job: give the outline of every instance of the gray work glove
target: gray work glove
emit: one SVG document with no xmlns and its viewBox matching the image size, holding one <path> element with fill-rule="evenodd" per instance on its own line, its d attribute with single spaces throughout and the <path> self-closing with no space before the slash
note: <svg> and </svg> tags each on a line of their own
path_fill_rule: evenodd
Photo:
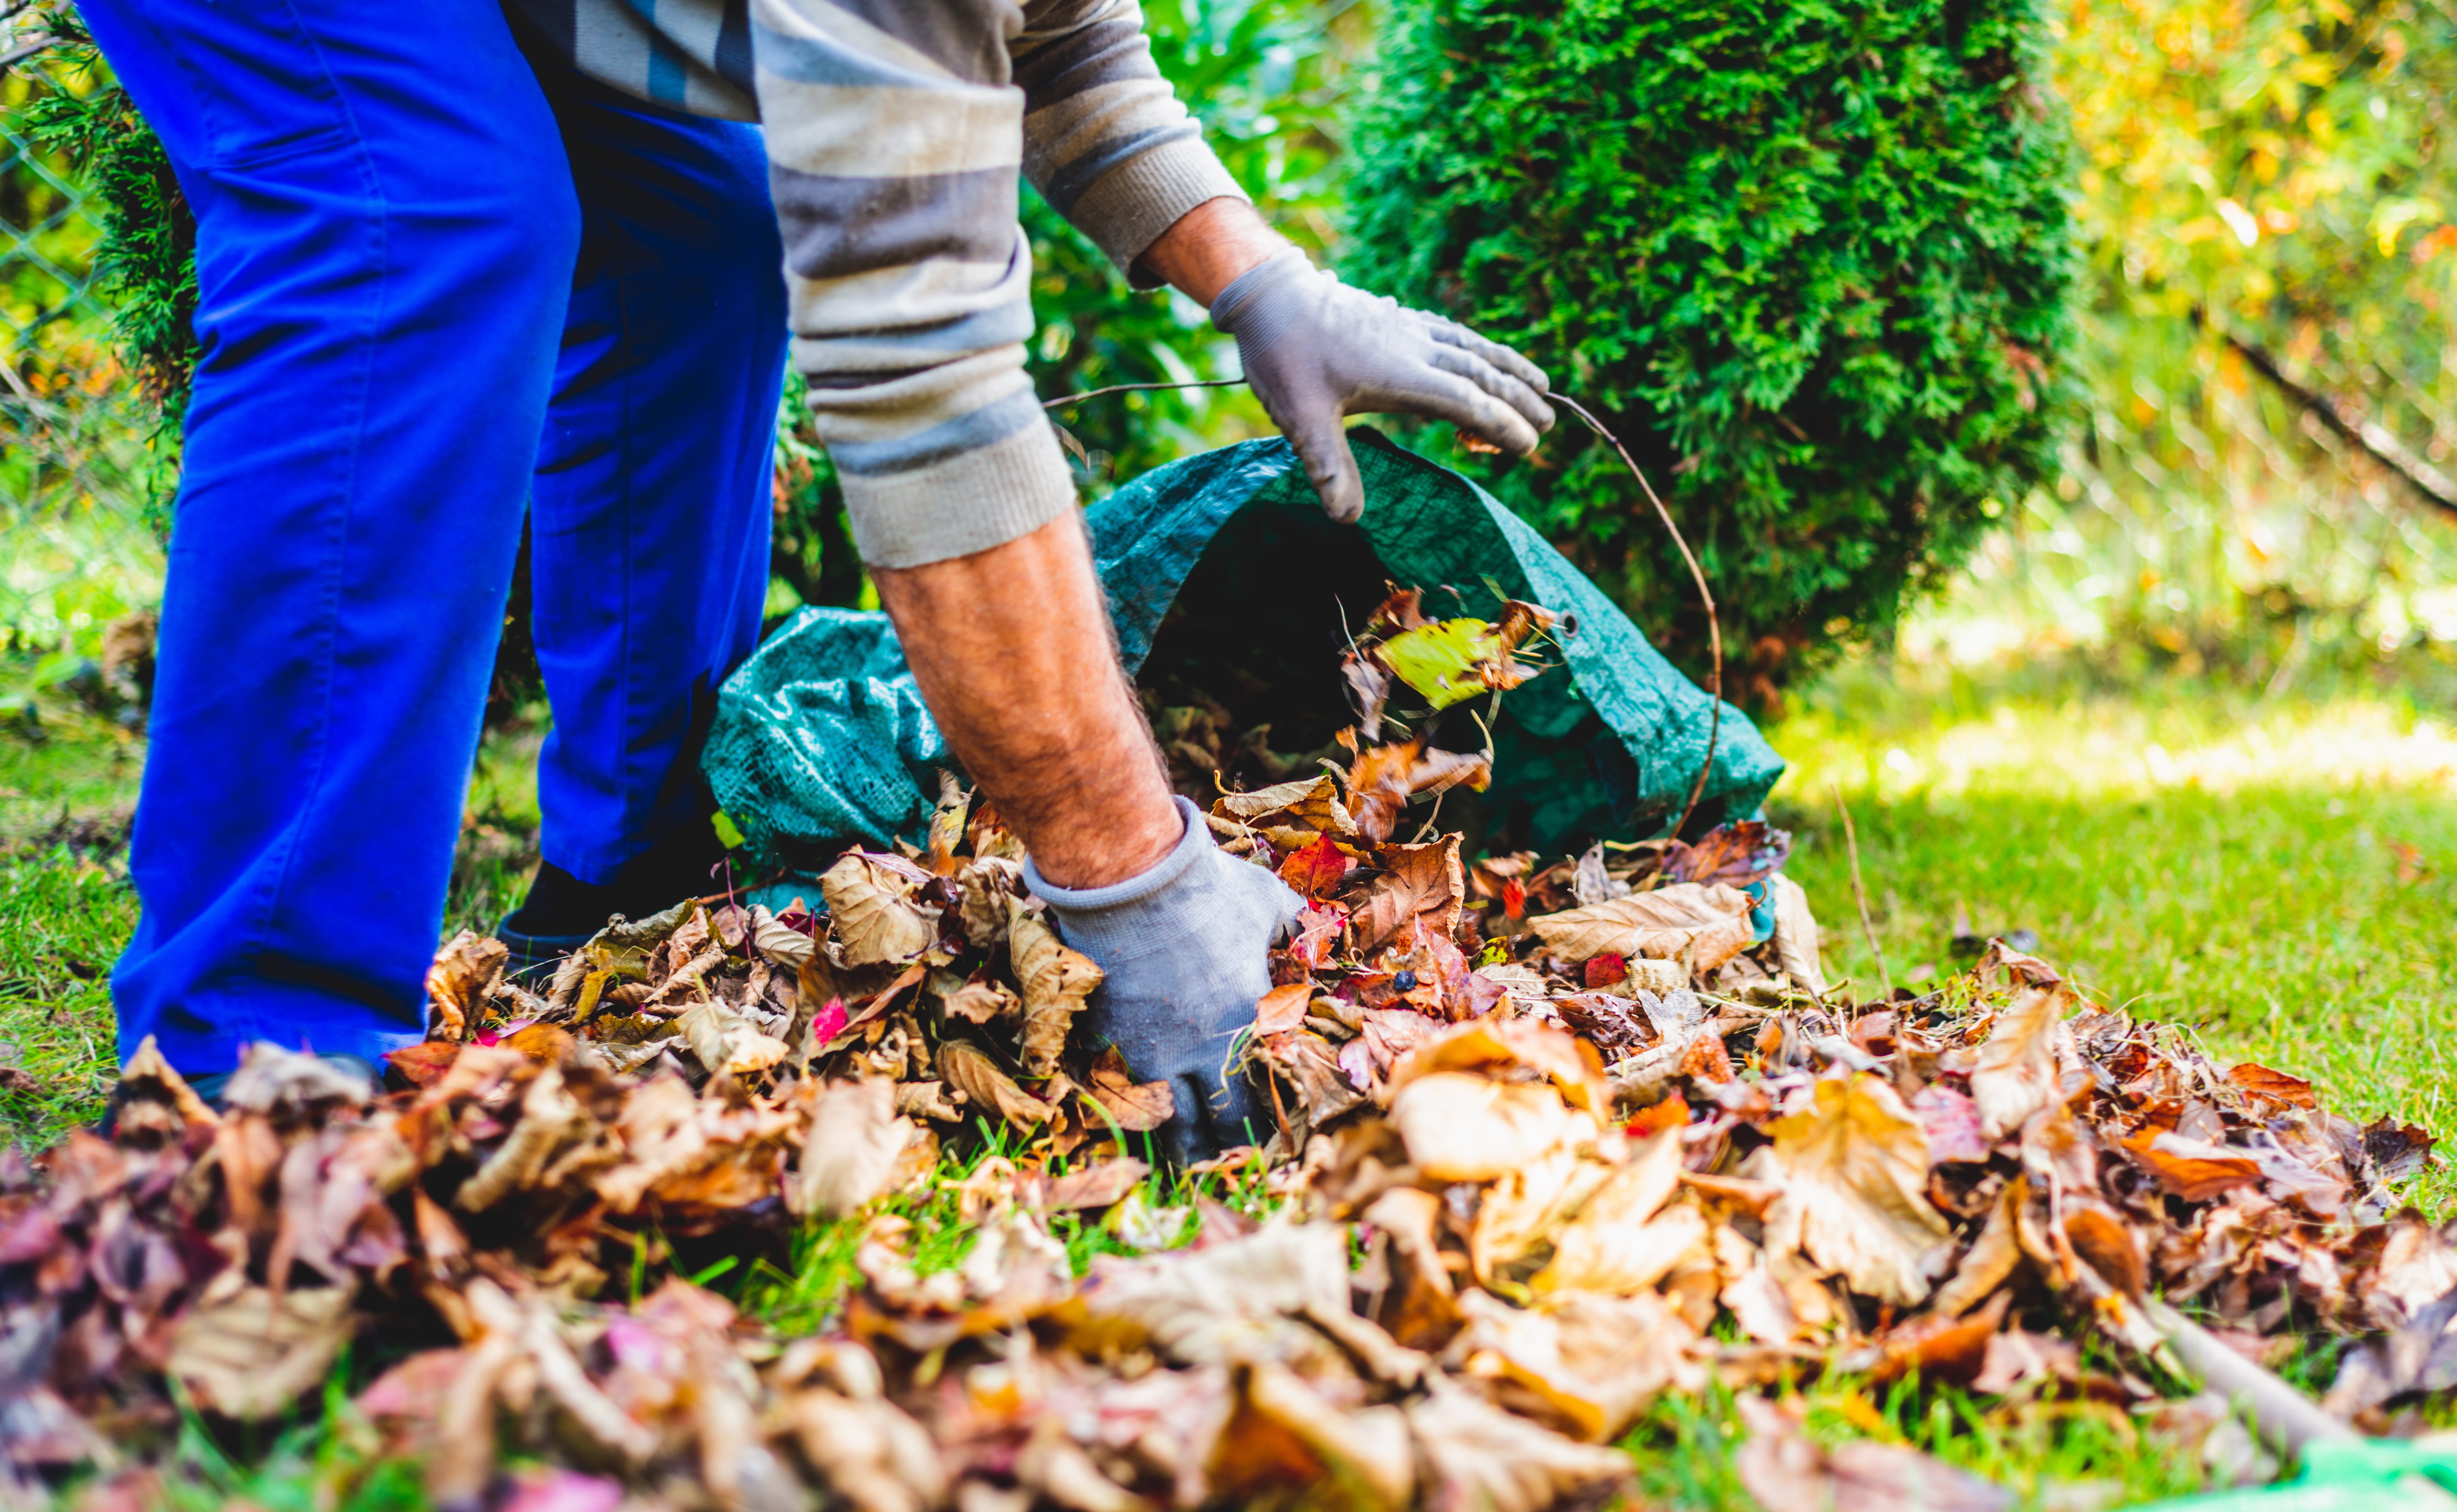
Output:
<svg viewBox="0 0 2457 1512">
<path fill-rule="evenodd" d="M 1096 1040 L 1116 1045 L 1138 1080 L 1170 1082 L 1176 1116 L 1155 1132 L 1162 1156 L 1180 1165 L 1209 1157 L 1229 1145 L 1264 1142 L 1277 1127 L 1267 1097 L 1246 1075 L 1227 1068 L 1236 1033 L 1252 1024 L 1257 1002 L 1270 987 L 1268 952 L 1301 907 L 1296 894 L 1263 868 L 1220 852 L 1199 809 L 1182 797 L 1176 800 L 1187 826 L 1180 843 L 1164 860 L 1138 877 L 1101 888 L 1070 889 L 1052 885 L 1027 861 L 1023 872 L 1031 892 L 1047 901 L 1060 938 L 1102 967 L 1105 979 L 1090 999 L 1084 1023 Z"/>
<path fill-rule="evenodd" d="M 1554 421 L 1545 374 L 1519 355 L 1450 321 L 1349 287 L 1292 248 L 1248 271 L 1223 291 L 1210 307 L 1213 324 L 1236 339 L 1248 381 L 1300 457 L 1327 512 L 1335 522 L 1352 523 L 1363 510 L 1362 487 L 1341 423 L 1351 413 L 1403 413 L 1450 421 L 1516 454 L 1528 454 Z"/>
</svg>

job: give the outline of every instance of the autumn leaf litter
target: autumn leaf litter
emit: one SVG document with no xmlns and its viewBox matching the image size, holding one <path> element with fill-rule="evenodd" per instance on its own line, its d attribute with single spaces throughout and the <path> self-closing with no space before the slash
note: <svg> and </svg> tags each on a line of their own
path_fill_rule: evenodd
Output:
<svg viewBox="0 0 2457 1512">
<path fill-rule="evenodd" d="M 2344 1120 L 2287 1073 L 2211 1062 L 2183 1035 L 2092 1002 L 2043 961 L 2000 947 L 1937 993 L 1866 1003 L 1823 975 L 1807 898 L 1778 871 L 1789 839 L 1762 823 L 1553 862 L 1526 853 L 1473 860 L 1421 820 L 1442 790 L 1484 786 L 1487 756 L 1435 746 L 1424 712 L 1499 694 L 1528 674 L 1545 616 L 1435 623 L 1403 593 L 1376 616 L 1344 669 L 1361 714 L 1339 768 L 1215 798 L 1208 819 L 1227 848 L 1280 874 L 1306 901 L 1238 1054 L 1270 1082 L 1274 1124 L 1175 1191 L 1243 1187 L 1261 1214 L 1158 1196 L 1141 1136 L 1171 1115 L 1171 1095 L 1073 1029 L 1100 970 L 1063 942 L 1022 884 L 1019 843 L 950 778 L 924 848 L 842 856 L 810 902 L 778 914 L 719 897 L 608 928 L 535 989 L 506 980 L 502 944 L 464 934 L 436 958 L 428 1039 L 392 1058 L 404 1089 L 373 1099 L 318 1060 L 258 1046 L 211 1109 L 146 1046 L 126 1066 L 114 1131 L 0 1160 L 0 1434 L 16 1492 L 84 1472 L 139 1488 L 187 1404 L 216 1419 L 273 1419 L 314 1397 L 353 1344 L 390 1362 L 355 1401 L 446 1507 L 501 1503 L 507 1460 L 540 1456 L 650 1505 L 798 1508 L 815 1485 L 864 1512 L 1055 1506 L 1084 1512 L 1311 1500 L 1361 1506 L 1530 1509 L 1607 1499 L 1631 1473 L 1618 1440 L 1659 1396 L 1727 1385 L 1749 1432 L 1737 1469 L 1766 1504 L 2011 1506 L 2012 1494 L 1894 1444 L 1818 1445 L 1787 1388 L 1830 1371 L 2173 1414 L 2153 1384 L 2177 1378 L 2146 1310 L 2163 1296 L 2256 1358 L 2316 1328 L 2356 1338 L 2328 1405 L 2376 1430 L 2397 1400 L 2456 1384 L 2457 1240 L 2395 1197 L 2431 1155 L 2423 1130 Z M 752 1255 L 788 1264 L 797 1230 L 846 1225 L 856 1282 L 816 1331 L 790 1337 L 685 1277 Z M 951 1200 L 966 1243 L 950 1260 L 894 1198 Z M 1081 1274 L 1061 1231 L 1105 1235 Z"/>
</svg>

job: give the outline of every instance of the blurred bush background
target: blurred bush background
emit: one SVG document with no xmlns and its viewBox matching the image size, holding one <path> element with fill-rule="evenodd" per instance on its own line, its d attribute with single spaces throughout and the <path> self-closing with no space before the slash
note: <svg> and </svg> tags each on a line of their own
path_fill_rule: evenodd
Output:
<svg viewBox="0 0 2457 1512">
<path fill-rule="evenodd" d="M 1814 629 L 1857 657 L 1963 671 L 2052 665 L 2117 679 L 2167 670 L 2274 694 L 2316 675 L 2441 679 L 2457 661 L 2457 328 L 2449 320 L 2457 238 L 2451 112 L 2457 96 L 2457 12 L 2444 0 L 2051 0 L 2044 10 L 1980 8 L 2035 44 L 2036 114 L 2070 140 L 2065 218 L 2075 279 L 2069 327 L 2034 358 L 2063 423 L 2040 465 L 2001 471 L 1936 571 L 1884 580 Z M 155 601 L 176 439 L 179 231 L 175 188 L 61 6 L 0 0 L 0 628 L 13 679 L 61 680 L 101 653 L 106 627 Z M 1428 30 L 1505 10 L 1524 21 L 1539 8 L 1496 0 L 1150 0 L 1155 51 L 1241 180 L 1292 238 L 1360 276 L 1387 268 L 1349 209 L 1371 198 L 1351 143 L 1442 130 L 1391 112 L 1399 80 L 1376 81 L 1377 45 L 1404 65 Z M 1137 292 L 1037 203 L 1027 213 L 1040 259 L 1033 362 L 1043 394 L 1235 373 L 1234 355 L 1185 300 Z M 1269 430 L 1249 394 L 1235 387 L 1113 396 L 1060 410 L 1087 495 L 1174 456 Z M 782 413 L 773 609 L 864 599 L 827 461 Z M 1643 525 L 1634 494 L 1566 516 L 1513 495 L 1582 561 Z M 1644 621 L 1670 622 L 1648 573 L 1605 573 Z M 1647 13 L 1627 0 L 1569 0 L 1561 26 Z M 1428 428 L 1413 441 L 1459 465 L 1480 466 Z M 1832 29 L 1862 13 L 1802 6 L 1796 13 Z M 1693 519 L 1726 507 L 1701 493 L 1679 505 Z M 1754 564 L 1733 554 L 1720 575 L 1745 584 Z"/>
</svg>

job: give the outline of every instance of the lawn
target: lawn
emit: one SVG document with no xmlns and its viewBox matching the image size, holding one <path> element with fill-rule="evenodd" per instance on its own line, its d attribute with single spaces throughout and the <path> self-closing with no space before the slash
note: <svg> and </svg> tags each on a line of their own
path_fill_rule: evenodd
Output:
<svg viewBox="0 0 2457 1512">
<path fill-rule="evenodd" d="M 2447 1129 L 2456 1030 L 2457 732 L 2394 690 L 2363 687 L 2267 704 L 2196 681 L 2152 681 L 2099 692 L 2053 680 L 1925 685 L 1849 668 L 1804 694 L 1770 735 L 1794 764 L 1770 807 L 1798 839 L 1793 868 L 1818 908 L 1831 971 L 1871 984 L 1881 974 L 1861 929 L 1836 801 L 1850 806 L 1874 931 L 1891 982 L 1914 985 L 1954 969 L 1953 934 L 2034 929 L 2041 953 L 2137 1015 L 2191 1025 L 2219 1057 L 2247 1057 L 2318 1079 L 2338 1108 Z M 0 1094 L 0 1108 L 19 1141 L 38 1141 L 95 1113 L 109 1074 L 109 1005 L 100 975 L 134 920 L 121 839 L 142 751 L 112 726 L 47 708 L 45 743 L 0 735 L 0 1039 L 26 1078 Z M 1806 1392 L 1812 1433 L 1911 1442 L 2013 1486 L 2034 1506 L 2103 1507 L 2197 1489 L 2202 1472 L 2117 1410 L 2074 1412 L 2055 1402 L 1988 1402 L 1952 1390 L 1827 1377 Z M 178 1477 L 199 1505 L 235 1496 L 268 1505 L 403 1505 L 417 1501 L 415 1478 L 369 1463 L 364 1431 L 337 1411 L 236 1463 L 198 1430 L 187 1436 Z M 533 730 L 493 742 L 475 779 L 450 922 L 482 922 L 512 899 L 534 839 Z M 1726 1401 L 1667 1398 L 1630 1439 L 1650 1505 L 1745 1510 L 1728 1455 L 1737 1428 Z M 790 1328 L 824 1319 L 849 1274 L 850 1230 L 807 1234 L 795 1270 L 711 1278 L 753 1311 Z M 2438 1212 L 2455 1188 L 2443 1167 L 2410 1194 Z M 2322 1344 L 2294 1370 L 2318 1384 L 2332 1365 Z M 956 1222 L 920 1199 L 908 1205 L 923 1227 Z M 958 1263 L 970 1235 L 950 1229 L 944 1260 Z"/>
<path fill-rule="evenodd" d="M 1815 902 L 1831 969 L 1868 984 L 1879 977 L 1854 907 L 1836 795 L 1852 812 L 1875 934 L 1892 982 L 1914 984 L 1954 966 L 1950 944 L 1957 931 L 2035 930 L 2039 948 L 2099 996 L 2141 1017 L 2190 1025 L 2221 1060 L 2250 1059 L 2317 1080 L 2336 1108 L 2365 1121 L 2385 1113 L 2443 1133 L 2457 1127 L 2457 726 L 2391 691 L 2361 690 L 2275 705 L 2197 682 L 2147 683 L 2114 694 L 2003 698 L 1984 689 L 1909 690 L 1848 673 L 1814 691 L 1772 735 L 1793 763 L 1770 809 L 1797 834 L 1793 872 Z M 2416 1195 L 2437 1211 L 2457 1190 L 2444 1165 Z"/>
</svg>

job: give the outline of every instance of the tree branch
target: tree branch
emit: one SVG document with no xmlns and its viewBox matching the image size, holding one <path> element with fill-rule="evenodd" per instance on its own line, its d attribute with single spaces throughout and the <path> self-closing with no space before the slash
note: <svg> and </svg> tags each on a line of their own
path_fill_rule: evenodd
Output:
<svg viewBox="0 0 2457 1512">
<path fill-rule="evenodd" d="M 2220 325 L 2198 306 L 2192 315 L 2196 324 L 2208 327 L 2279 390 L 2316 417 L 2326 428 L 2357 447 L 2396 475 L 2422 499 L 2452 515 L 2457 515 L 2457 484 L 2405 446 L 2396 436 L 2373 421 L 2350 419 L 2332 399 L 2287 377 L 2273 353 Z"/>
</svg>

